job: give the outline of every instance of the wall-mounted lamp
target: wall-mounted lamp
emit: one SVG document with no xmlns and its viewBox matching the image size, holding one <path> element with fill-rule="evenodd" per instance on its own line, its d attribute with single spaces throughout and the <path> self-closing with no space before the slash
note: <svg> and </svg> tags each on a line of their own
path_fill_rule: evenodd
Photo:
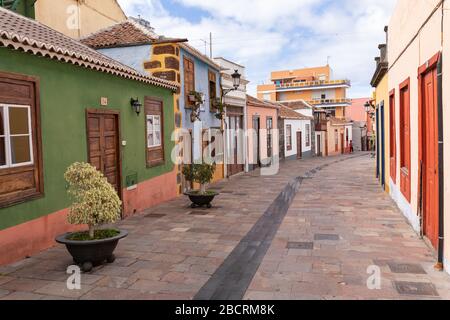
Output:
<svg viewBox="0 0 450 320">
<path fill-rule="evenodd" d="M 139 115 L 141 111 L 142 105 L 139 101 L 138 99 L 131 98 L 130 103 L 132 108 L 135 113 L 139 116 Z"/>
</svg>

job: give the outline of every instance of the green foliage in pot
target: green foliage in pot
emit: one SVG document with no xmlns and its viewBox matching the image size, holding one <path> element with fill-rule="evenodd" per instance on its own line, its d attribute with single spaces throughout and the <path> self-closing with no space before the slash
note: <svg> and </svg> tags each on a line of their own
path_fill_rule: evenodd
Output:
<svg viewBox="0 0 450 320">
<path fill-rule="evenodd" d="M 214 108 L 216 112 L 215 117 L 220 120 L 222 120 L 224 116 L 225 112 L 226 104 L 222 103 L 221 99 L 217 98 L 213 100 L 212 105 Z"/>
<path fill-rule="evenodd" d="M 182 172 L 185 177 L 187 181 L 199 183 L 200 185 L 200 194 L 207 194 L 206 185 L 210 183 L 213 178 L 216 167 L 217 166 L 204 163 L 202 164 L 196 164 L 188 165 L 184 166 Z"/>
<path fill-rule="evenodd" d="M 89 226 L 89 238 L 94 240 L 97 227 L 103 224 L 114 223 L 120 219 L 120 215 L 122 203 L 113 186 L 107 180 L 101 172 L 91 165 L 86 163 L 73 163 L 67 170 L 64 176 L 68 184 L 68 193 L 72 200 L 72 203 L 68 217 L 69 223 L 78 225 L 84 224 Z"/>
</svg>

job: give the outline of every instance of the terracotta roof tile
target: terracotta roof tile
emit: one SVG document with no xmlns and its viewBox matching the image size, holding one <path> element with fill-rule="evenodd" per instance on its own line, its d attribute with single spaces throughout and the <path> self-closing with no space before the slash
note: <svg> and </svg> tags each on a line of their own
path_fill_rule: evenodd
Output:
<svg viewBox="0 0 450 320">
<path fill-rule="evenodd" d="M 143 82 L 173 90 L 174 91 L 178 90 L 179 86 L 173 82 L 142 74 L 135 70 L 99 53 L 78 41 L 64 35 L 34 20 L 24 17 L 6 9 L 0 7 L 0 46 L 7 47 L 12 49 L 50 58 L 99 71 L 116 75 L 121 77 Z"/>
<path fill-rule="evenodd" d="M 208 57 L 193 47 L 187 44 L 187 39 L 169 38 L 156 34 L 147 21 L 142 19 L 130 18 L 127 21 L 119 23 L 105 29 L 96 32 L 81 39 L 82 42 L 94 49 L 108 48 L 148 44 L 165 43 L 181 43 L 179 46 L 192 55 L 218 70 L 221 70 L 220 66 Z"/>
<path fill-rule="evenodd" d="M 139 25 L 139 23 L 131 19 L 120 23 L 119 23 L 105 29 L 100 30 L 81 39 L 81 42 L 95 49 L 128 45 L 135 45 L 139 44 L 150 43 L 159 38 L 156 34 L 149 29 Z"/>
<path fill-rule="evenodd" d="M 293 110 L 287 107 L 282 104 L 280 104 L 280 108 L 279 117 L 283 119 L 303 120 L 312 120 L 312 117 L 308 117 L 300 114 Z"/>
<path fill-rule="evenodd" d="M 282 104 L 291 109 L 296 110 L 312 109 L 313 107 L 307 103 L 303 100 L 300 100 L 296 101 L 282 102 Z"/>
<path fill-rule="evenodd" d="M 266 101 L 261 100 L 249 95 L 247 95 L 247 104 L 251 106 L 262 108 L 268 108 L 275 109 L 279 109 L 279 106 L 269 103 Z"/>
</svg>

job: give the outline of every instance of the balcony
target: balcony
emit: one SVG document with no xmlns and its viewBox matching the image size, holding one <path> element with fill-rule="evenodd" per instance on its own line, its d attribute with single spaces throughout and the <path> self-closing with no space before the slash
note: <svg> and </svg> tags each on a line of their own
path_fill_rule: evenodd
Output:
<svg viewBox="0 0 450 320">
<path fill-rule="evenodd" d="M 315 127 L 315 131 L 327 131 L 327 121 L 323 121 L 325 120 L 317 122 L 316 121 Z"/>
<path fill-rule="evenodd" d="M 344 98 L 339 98 L 337 99 L 316 99 L 308 101 L 306 101 L 307 103 L 312 105 L 315 106 L 321 106 L 325 107 L 330 106 L 336 106 L 334 105 L 341 106 L 350 106 L 352 102 L 352 99 Z"/>
<path fill-rule="evenodd" d="M 315 88 L 315 87 L 323 89 L 325 87 L 350 87 L 351 85 L 351 81 L 349 80 L 316 80 L 316 81 L 294 82 L 281 84 L 277 84 L 276 87 L 278 89 L 308 89 Z"/>
</svg>

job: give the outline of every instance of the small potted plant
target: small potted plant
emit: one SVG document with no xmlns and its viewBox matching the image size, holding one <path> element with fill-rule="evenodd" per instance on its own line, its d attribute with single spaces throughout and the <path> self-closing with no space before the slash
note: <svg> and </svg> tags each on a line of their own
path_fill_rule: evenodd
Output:
<svg viewBox="0 0 450 320">
<path fill-rule="evenodd" d="M 187 165 L 183 167 L 183 174 L 188 182 L 195 182 L 200 184 L 200 190 L 189 191 L 184 194 L 188 196 L 192 203 L 192 208 L 205 206 L 209 208 L 212 207 L 211 203 L 218 194 L 217 192 L 213 191 L 208 191 L 206 188 L 211 181 L 213 177 L 216 167 L 212 165 L 204 163 L 202 164 L 197 164 Z"/>
<path fill-rule="evenodd" d="M 122 204 L 114 188 L 107 180 L 101 172 L 91 165 L 86 163 L 74 163 L 67 170 L 64 176 L 68 184 L 68 194 L 73 200 L 68 217 L 68 223 L 76 225 L 87 225 L 89 229 L 83 232 L 67 233 L 56 238 L 57 242 L 65 245 L 69 252 L 72 256 L 75 263 L 81 267 L 84 272 L 90 272 L 94 266 L 102 265 L 105 261 L 112 264 L 116 259 L 113 253 L 120 239 L 126 237 L 128 233 L 122 230 L 101 228 L 102 225 L 113 223 L 120 219 L 121 206 Z"/>
</svg>

